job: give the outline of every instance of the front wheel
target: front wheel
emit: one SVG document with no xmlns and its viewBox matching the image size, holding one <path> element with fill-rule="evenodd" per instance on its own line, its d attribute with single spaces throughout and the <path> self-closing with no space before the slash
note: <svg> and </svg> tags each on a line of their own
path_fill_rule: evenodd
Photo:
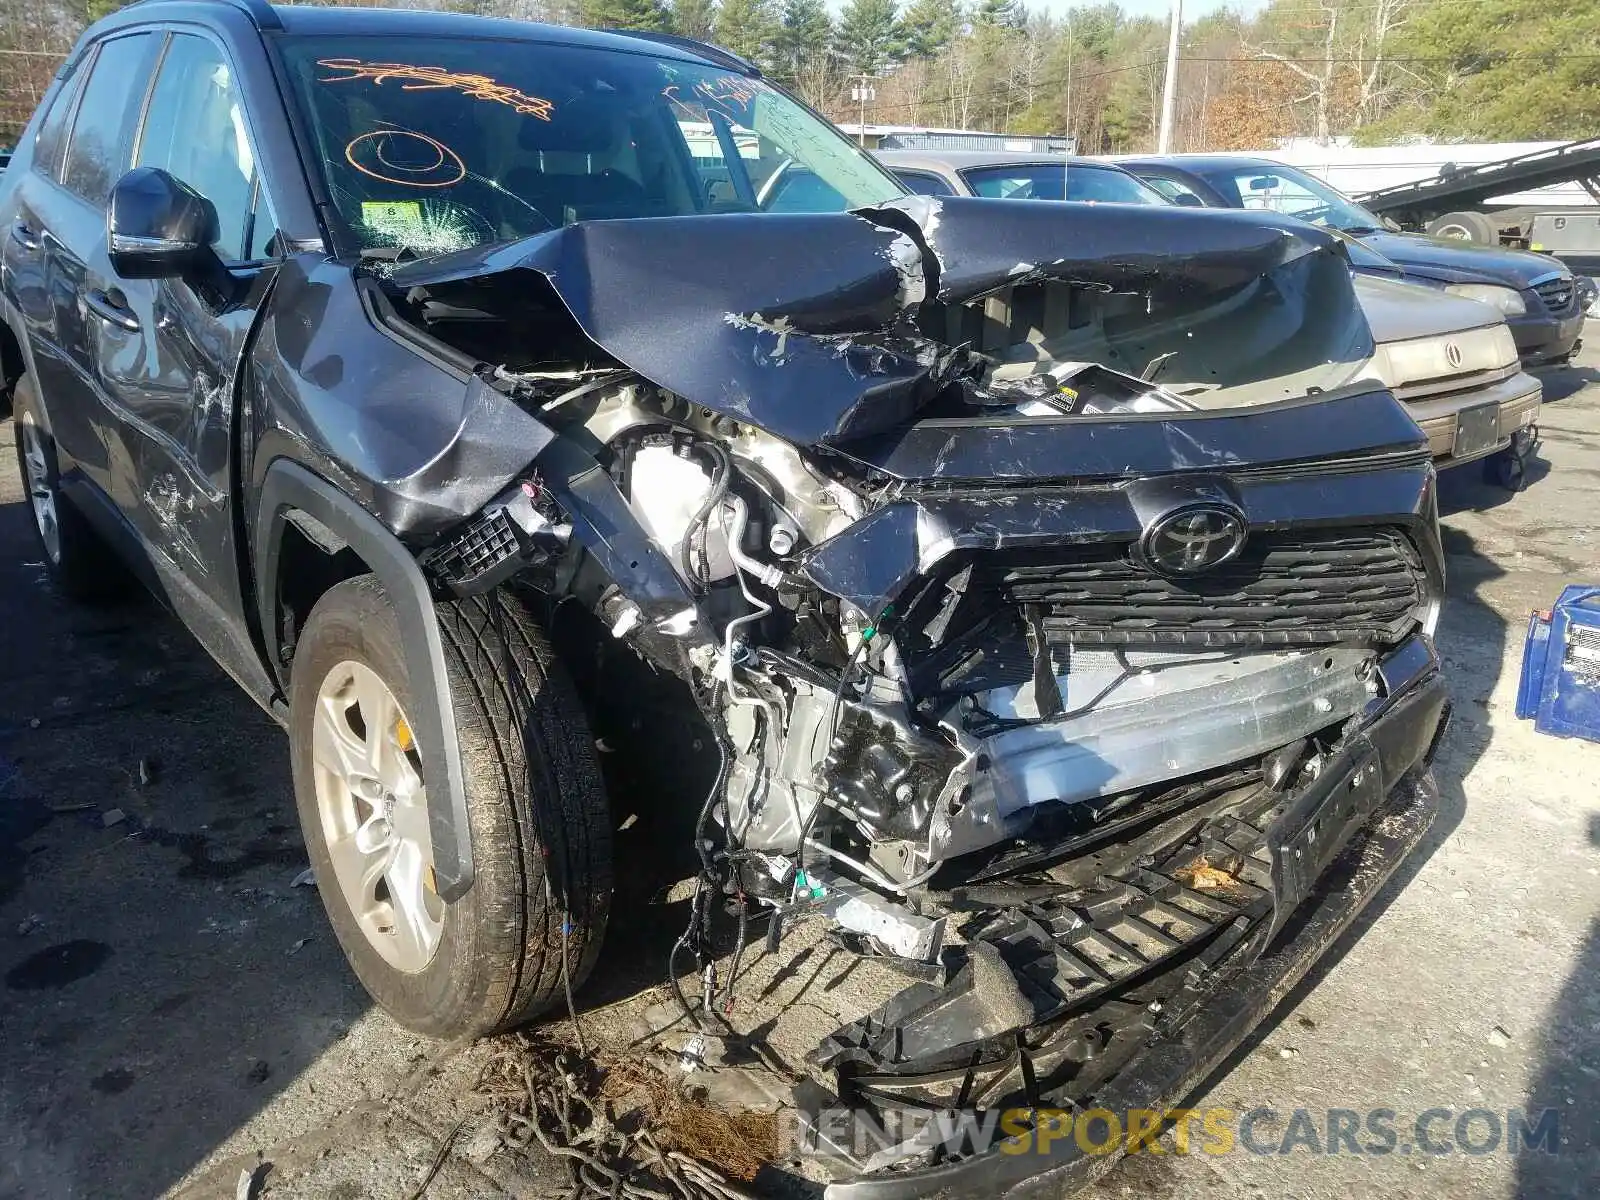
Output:
<svg viewBox="0 0 1600 1200">
<path fill-rule="evenodd" d="M 426 780 L 411 718 L 426 701 L 408 679 L 396 611 L 376 579 L 366 575 L 334 586 L 315 605 L 296 649 L 292 668 L 290 729 L 298 809 L 319 890 L 340 944 L 365 988 L 399 1022 L 421 1033 L 448 1038 L 485 1035 L 529 1019 L 578 987 L 596 962 L 613 890 L 609 817 L 590 735 L 575 692 L 532 617 L 511 593 L 502 592 L 436 605 L 460 742 L 475 879 L 465 896 L 447 905 L 435 890 Z"/>
</svg>

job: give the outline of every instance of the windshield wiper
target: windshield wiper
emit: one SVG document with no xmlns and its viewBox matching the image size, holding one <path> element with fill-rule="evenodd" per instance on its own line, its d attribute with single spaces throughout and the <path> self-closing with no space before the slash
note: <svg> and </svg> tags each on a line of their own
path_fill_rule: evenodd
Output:
<svg viewBox="0 0 1600 1200">
<path fill-rule="evenodd" d="M 1353 236 L 1359 236 L 1386 231 L 1383 227 L 1370 225 L 1357 225 L 1342 227 L 1343 232 Z"/>
</svg>

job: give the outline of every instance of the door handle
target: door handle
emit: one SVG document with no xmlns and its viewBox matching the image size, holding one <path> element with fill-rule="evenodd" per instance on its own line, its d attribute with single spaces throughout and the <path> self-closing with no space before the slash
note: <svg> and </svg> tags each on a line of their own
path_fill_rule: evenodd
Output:
<svg viewBox="0 0 1600 1200">
<path fill-rule="evenodd" d="M 10 235 L 13 241 L 26 250 L 38 250 L 42 244 L 40 238 L 24 220 L 19 219 L 11 226 Z"/>
<path fill-rule="evenodd" d="M 137 317 L 121 298 L 119 293 L 116 299 L 99 289 L 92 289 L 86 293 L 84 298 L 86 307 L 98 317 L 117 327 L 130 332 L 136 332 L 141 328 Z"/>
</svg>

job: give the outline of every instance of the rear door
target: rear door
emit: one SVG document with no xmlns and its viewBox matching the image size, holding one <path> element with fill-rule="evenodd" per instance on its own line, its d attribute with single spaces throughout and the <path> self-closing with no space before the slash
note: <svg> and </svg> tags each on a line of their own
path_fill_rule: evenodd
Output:
<svg viewBox="0 0 1600 1200">
<path fill-rule="evenodd" d="M 105 229 L 108 193 L 129 165 L 134 132 L 150 78 L 150 69 L 160 36 L 143 30 L 100 42 L 87 74 L 63 152 L 59 181 L 40 188 L 32 213 L 43 250 L 54 341 L 61 357 L 52 367 L 40 363 L 41 387 L 56 439 L 81 466 L 90 483 L 128 517 L 136 499 L 122 484 L 103 435 L 114 414 L 114 401 L 99 382 L 97 365 L 107 338 L 116 341 L 125 306 L 109 264 Z M 106 510 L 91 497 L 77 496 L 88 515 L 103 522 Z"/>
<path fill-rule="evenodd" d="M 0 282 L 21 323 L 20 333 L 29 345 L 35 387 L 42 398 L 45 418 L 52 430 L 66 487 L 76 486 L 86 470 L 103 478 L 104 454 L 97 419 L 99 408 L 83 371 L 81 357 L 68 349 L 68 341 L 79 334 L 81 324 L 73 310 L 74 283 L 82 258 L 60 242 L 65 232 L 76 227 L 78 202 L 61 184 L 71 126 L 97 50 L 92 48 L 70 62 L 61 81 L 47 99 L 48 106 L 30 144 L 21 145 L 8 181 L 12 184 L 0 246 Z"/>
<path fill-rule="evenodd" d="M 132 156 L 133 165 L 161 168 L 213 202 L 219 219 L 212 249 L 227 269 L 217 289 L 195 279 L 107 280 L 104 288 L 116 291 L 118 313 L 103 319 L 93 370 L 114 411 L 106 436 L 115 490 L 127 503 L 171 603 L 218 660 L 244 681 L 260 673 L 243 616 L 235 517 L 234 418 L 237 377 L 246 344 L 276 270 L 267 255 L 277 229 L 269 206 L 260 194 L 254 141 L 235 69 L 224 46 L 199 32 L 175 32 L 164 45 Z"/>
</svg>

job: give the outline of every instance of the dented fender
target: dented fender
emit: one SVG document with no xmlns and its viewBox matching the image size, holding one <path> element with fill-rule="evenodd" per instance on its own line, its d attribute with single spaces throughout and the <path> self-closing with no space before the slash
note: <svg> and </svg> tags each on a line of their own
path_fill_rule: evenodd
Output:
<svg viewBox="0 0 1600 1200">
<path fill-rule="evenodd" d="M 259 488 L 268 465 L 280 456 L 301 462 L 350 493 L 389 530 L 408 540 L 429 538 L 478 512 L 550 442 L 554 432 L 504 394 L 420 344 L 403 338 L 388 325 L 381 291 L 348 268 L 310 253 L 286 260 L 250 361 L 250 402 L 255 429 L 253 483 Z M 348 331 L 355 324 L 366 324 L 382 336 L 351 338 Z"/>
</svg>

